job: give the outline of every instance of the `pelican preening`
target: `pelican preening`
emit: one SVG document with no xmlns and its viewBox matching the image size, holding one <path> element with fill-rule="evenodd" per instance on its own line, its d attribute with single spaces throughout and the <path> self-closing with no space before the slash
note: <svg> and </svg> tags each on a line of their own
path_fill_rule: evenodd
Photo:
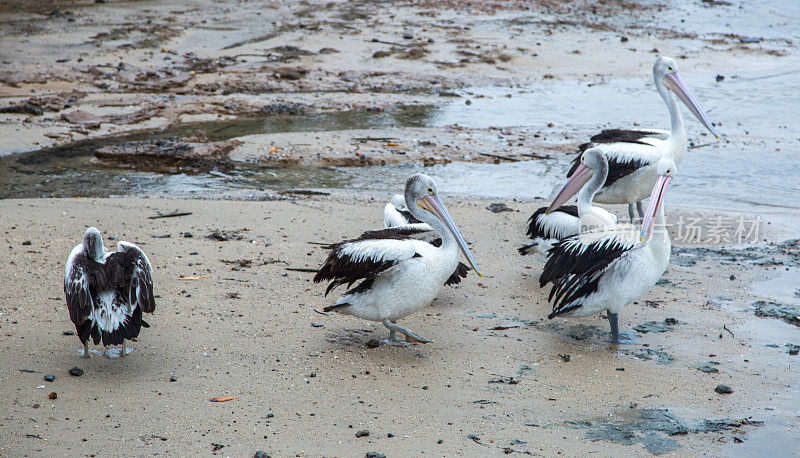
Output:
<svg viewBox="0 0 800 458">
<path fill-rule="evenodd" d="M 411 213 L 406 205 L 404 196 L 400 194 L 394 194 L 384 208 L 384 227 L 387 228 L 420 223 Z"/>
<path fill-rule="evenodd" d="M 634 204 L 638 210 L 639 217 L 643 217 L 641 201 L 646 198 L 657 178 L 656 163 L 663 158 L 672 159 L 677 167 L 687 152 L 688 142 L 680 111 L 673 94 L 681 100 L 710 133 L 718 137 L 711 123 L 677 72 L 677 63 L 669 57 L 657 57 L 653 67 L 653 76 L 656 88 L 667 106 L 670 114 L 670 130 L 628 130 L 618 129 L 604 130 L 599 134 L 590 138 L 591 142 L 581 145 L 568 175 L 572 175 L 579 166 L 582 153 L 589 148 L 599 148 L 608 159 L 609 171 L 604 187 L 597 193 L 595 200 L 600 203 L 611 204 L 628 204 L 631 221 L 635 217 Z"/>
<path fill-rule="evenodd" d="M 428 175 L 416 174 L 409 178 L 406 184 L 404 197 L 408 209 L 415 218 L 429 225 L 441 238 L 441 245 L 437 247 L 432 244 L 412 237 L 413 229 L 401 227 L 368 232 L 356 239 L 335 244 L 327 259 L 314 277 L 314 282 L 331 281 L 326 290 L 326 294 L 339 285 L 346 284 L 350 287 L 360 281 L 356 286 L 351 288 L 333 305 L 325 307 L 324 311 L 334 311 L 381 323 L 391 331 L 387 344 L 403 344 L 396 337 L 397 332 L 404 334 L 408 342 L 430 342 L 415 333 L 394 323 L 399 319 L 411 314 L 429 304 L 435 298 L 442 286 L 451 281 L 459 263 L 459 249 L 463 252 L 471 267 L 480 275 L 473 258 L 464 240 L 438 196 L 435 183 Z"/>
<path fill-rule="evenodd" d="M 650 201 L 640 228 L 631 224 L 620 224 L 581 233 L 563 240 L 553 247 L 540 278 L 540 287 L 553 283 L 548 299 L 553 302 L 553 311 L 547 317 L 552 319 L 557 316 L 586 316 L 606 310 L 611 329 L 613 343 L 620 343 L 618 313 L 623 306 L 636 300 L 649 291 L 665 271 L 670 257 L 671 243 L 664 224 L 663 196 L 666 188 L 676 171 L 674 160 L 664 157 L 656 163 L 657 180 L 650 197 Z M 652 233 L 655 225 L 660 229 Z"/>
<path fill-rule="evenodd" d="M 150 327 L 142 318 L 142 312 L 153 313 L 156 304 L 153 293 L 152 268 L 144 252 L 135 245 L 121 240 L 117 245 L 117 252 L 106 252 L 100 232 L 93 226 L 85 231 L 82 242 L 71 251 L 66 264 L 64 282 L 67 308 L 80 340 L 84 346 L 83 357 L 89 357 L 89 338 L 96 345 L 101 342 L 104 346 L 122 345 L 120 356 L 125 356 L 125 340 L 137 338 L 141 327 Z"/>
<path fill-rule="evenodd" d="M 534 252 L 545 254 L 557 242 L 567 237 L 589 230 L 618 223 L 616 216 L 599 207 L 591 206 L 596 193 L 601 189 L 606 180 L 609 166 L 604 154 L 598 148 L 589 148 L 581 156 L 579 165 L 566 184 L 549 207 L 539 208 L 529 219 L 527 234 L 533 241 L 517 250 L 524 255 Z M 562 205 L 577 193 L 577 206 L 564 206 Z"/>
</svg>

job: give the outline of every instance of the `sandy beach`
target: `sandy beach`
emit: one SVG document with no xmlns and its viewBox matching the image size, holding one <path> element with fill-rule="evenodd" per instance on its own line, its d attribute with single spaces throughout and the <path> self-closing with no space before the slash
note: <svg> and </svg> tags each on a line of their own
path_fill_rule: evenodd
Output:
<svg viewBox="0 0 800 458">
<path fill-rule="evenodd" d="M 800 295 L 800 251 L 795 164 L 799 10 L 789 2 L 719 1 L 504 1 L 462 0 L 245 2 L 229 0 L 170 1 L 0 0 L 0 311 L 0 456 L 142 456 L 146 455 L 293 456 L 634 456 L 800 456 Z M 543 259 L 519 256 L 528 217 L 562 180 L 577 145 L 604 127 L 666 127 L 670 119 L 652 87 L 651 68 L 655 55 L 671 55 L 722 136 L 716 142 L 693 120 L 686 125 L 692 148 L 665 199 L 674 249 L 666 274 L 646 296 L 621 310 L 620 323 L 638 342 L 617 347 L 606 342 L 609 325 L 605 316 L 548 320 L 547 290 L 537 286 Z M 435 177 L 444 200 L 484 274 L 443 289 L 432 305 L 400 322 L 434 342 L 401 348 L 366 345 L 388 334 L 382 325 L 321 311 L 337 299 L 311 280 L 327 253 L 317 242 L 336 242 L 382 227 L 382 207 L 410 174 L 422 171 Z M 84 359 L 64 302 L 63 277 L 66 257 L 89 225 L 100 228 L 108 249 L 121 239 L 138 243 L 155 268 L 156 310 L 128 356 Z M 689 240 L 682 222 L 697 220 L 705 237 L 714 222 L 744 219 L 760 223 L 747 240 Z M 191 215 L 151 219 L 174 210 Z M 508 211 L 489 211 L 493 203 L 505 204 Z"/>
<path fill-rule="evenodd" d="M 601 317 L 547 320 L 546 292 L 537 286 L 539 261 L 516 254 L 525 220 L 537 202 L 506 202 L 513 212 L 488 212 L 489 201 L 445 199 L 485 274 L 444 289 L 432 305 L 402 322 L 434 342 L 402 348 L 365 346 L 370 339 L 385 337 L 384 327 L 350 317 L 317 312 L 335 299 L 322 297 L 323 286 L 311 283 L 311 274 L 286 268 L 317 268 L 326 253 L 309 241 L 337 241 L 357 234 L 363 228 L 380 226 L 383 201 L 344 195 L 244 202 L 149 199 L 76 199 L 8 200 L 0 202 L 5 263 L 2 287 L 0 362 L 4 387 L 1 453 L 6 456 L 205 454 L 248 456 L 259 449 L 276 456 L 362 456 L 369 451 L 397 455 L 581 454 L 624 455 L 647 453 L 734 455 L 776 450 L 768 441 L 797 427 L 797 357 L 788 354 L 780 338 L 797 332 L 796 327 L 773 318 L 755 318 L 747 285 L 798 264 L 798 243 L 719 253 L 677 248 L 665 278 L 641 302 L 623 309 L 622 329 L 634 332 L 639 343 L 616 348 L 605 342 L 609 323 Z M 114 243 L 108 236 L 141 244 L 154 264 L 158 308 L 128 357 L 80 359 L 78 338 L 62 334 L 72 330 L 61 289 L 64 258 L 89 223 L 102 227 L 106 244 Z M 188 216 L 155 220 L 148 216 L 175 210 L 193 212 Z M 206 238 L 214 231 L 224 231 L 241 240 L 218 241 Z M 733 394 L 715 394 L 717 384 L 730 385 Z M 209 402 L 215 396 L 236 396 L 226 403 Z M 75 365 L 85 372 L 78 378 L 67 373 Z M 765 340 L 781 348 L 764 347 Z"/>
</svg>

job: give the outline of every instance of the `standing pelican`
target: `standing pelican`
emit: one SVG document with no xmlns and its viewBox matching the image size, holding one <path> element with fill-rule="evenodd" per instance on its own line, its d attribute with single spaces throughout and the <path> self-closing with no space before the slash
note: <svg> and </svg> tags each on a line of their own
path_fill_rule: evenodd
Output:
<svg viewBox="0 0 800 458">
<path fill-rule="evenodd" d="M 350 286 L 359 281 L 358 285 L 347 290 L 335 304 L 324 308 L 323 311 L 334 311 L 381 323 L 391 331 L 387 343 L 403 345 L 396 337 L 397 332 L 404 334 L 409 342 L 430 342 L 413 332 L 394 323 L 399 319 L 411 314 L 429 304 L 435 298 L 442 286 L 452 279 L 459 263 L 459 247 L 474 270 L 480 275 L 467 245 L 438 196 L 435 183 L 428 175 L 415 174 L 406 181 L 405 198 L 408 209 L 415 218 L 431 226 L 443 241 L 439 247 L 408 235 L 414 230 L 401 227 L 368 232 L 356 239 L 335 244 L 325 262 L 314 277 L 314 282 L 331 281 L 326 290 L 326 295 L 334 288 L 343 284 Z"/>
<path fill-rule="evenodd" d="M 581 155 L 580 164 L 549 207 L 542 207 L 532 214 L 529 220 L 527 235 L 532 239 L 531 243 L 518 249 L 523 256 L 534 252 L 545 254 L 556 243 L 562 239 L 585 231 L 616 224 L 617 217 L 602 208 L 591 205 L 595 195 L 601 189 L 606 180 L 609 166 L 606 157 L 599 148 L 589 148 Z M 578 192 L 577 206 L 564 206 L 562 205 Z"/>
<path fill-rule="evenodd" d="M 653 66 L 653 76 L 656 88 L 664 101 L 670 114 L 671 130 L 633 130 L 615 129 L 605 130 L 590 138 L 591 142 L 581 145 L 568 175 L 573 175 L 580 164 L 581 154 L 587 149 L 593 147 L 600 148 L 609 160 L 609 172 L 604 186 L 595 197 L 596 202 L 608 204 L 628 204 L 631 221 L 635 216 L 634 203 L 638 211 L 639 217 L 643 216 L 641 201 L 646 198 L 657 178 L 656 163 L 663 158 L 673 159 L 676 166 L 680 164 L 687 151 L 688 141 L 679 108 L 673 94 L 681 100 L 710 133 L 719 138 L 711 123 L 677 72 L 677 63 L 670 57 L 658 57 Z"/>
<path fill-rule="evenodd" d="M 89 337 L 96 345 L 102 341 L 104 346 L 121 345 L 120 356 L 126 355 L 125 340 L 136 339 L 142 327 L 150 327 L 142 318 L 142 312 L 153 313 L 155 308 L 152 279 L 152 268 L 144 252 L 135 245 L 121 240 L 117 245 L 117 252 L 106 252 L 100 232 L 93 226 L 85 231 L 82 242 L 71 251 L 66 264 L 64 282 L 67 306 L 71 320 L 75 324 L 78 336 L 84 347 L 83 357 L 89 357 Z"/>
<path fill-rule="evenodd" d="M 651 194 L 650 201 L 640 229 L 630 224 L 622 224 L 583 233 L 563 240 L 553 247 L 540 279 L 540 286 L 553 283 L 548 299 L 553 302 L 553 311 L 547 317 L 551 319 L 557 316 L 586 316 L 606 310 L 611 329 L 613 343 L 620 343 L 618 313 L 623 306 L 636 300 L 649 291 L 665 271 L 670 257 L 671 244 L 664 222 L 663 200 L 665 189 L 675 173 L 675 165 L 673 159 L 661 159 L 656 165 L 658 177 Z M 654 225 L 658 225 L 659 229 L 653 232 Z"/>
</svg>

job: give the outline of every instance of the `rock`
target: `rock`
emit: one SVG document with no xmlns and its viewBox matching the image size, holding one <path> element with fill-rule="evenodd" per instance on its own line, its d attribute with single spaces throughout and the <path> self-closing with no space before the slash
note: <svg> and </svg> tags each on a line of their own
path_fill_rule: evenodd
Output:
<svg viewBox="0 0 800 458">
<path fill-rule="evenodd" d="M 722 384 L 718 384 L 714 389 L 715 392 L 719 394 L 729 394 L 733 393 L 733 389 L 730 386 Z"/>
<path fill-rule="evenodd" d="M 787 351 L 789 355 L 798 355 L 800 352 L 800 345 L 788 343 L 786 345 Z"/>
<path fill-rule="evenodd" d="M 504 203 L 493 203 L 486 207 L 486 209 L 494 213 L 507 212 L 511 212 L 515 211 L 515 210 L 509 207 Z"/>
<path fill-rule="evenodd" d="M 45 381 L 49 382 L 53 382 L 55 380 L 55 376 L 53 375 L 45 375 L 44 378 Z"/>
<path fill-rule="evenodd" d="M 24 246 L 28 246 L 32 245 L 32 241 L 28 240 L 27 241 L 23 241 L 22 244 Z"/>
<path fill-rule="evenodd" d="M 169 378 L 169 382 L 177 382 L 178 380 L 178 378 L 174 376 L 172 376 Z"/>
<path fill-rule="evenodd" d="M 63 330 L 62 335 L 70 336 L 75 335 L 75 332 L 73 331 L 64 331 Z"/>
<path fill-rule="evenodd" d="M 690 366 L 702 372 L 709 373 L 717 373 L 720 371 L 714 366 L 719 366 L 719 362 L 713 361 L 709 361 L 705 363 L 697 363 Z"/>
<path fill-rule="evenodd" d="M 272 104 L 264 105 L 259 111 L 260 115 L 278 116 L 283 115 L 303 115 L 306 111 L 306 106 L 296 103 L 277 102 Z"/>
<path fill-rule="evenodd" d="M 68 371 L 70 375 L 77 377 L 83 376 L 84 372 L 81 368 L 77 367 L 73 367 Z"/>
<path fill-rule="evenodd" d="M 233 166 L 227 155 L 242 142 L 236 140 L 213 142 L 199 142 L 186 139 L 166 139 L 129 142 L 102 147 L 94 152 L 95 157 L 103 165 L 111 167 L 120 167 L 162 173 L 200 173 L 215 170 L 231 170 Z"/>
<path fill-rule="evenodd" d="M 50 398 L 48 399 L 54 400 L 58 397 L 56 392 L 51 392 L 48 397 Z"/>
<path fill-rule="evenodd" d="M 242 235 L 234 231 L 215 231 L 210 234 L 206 237 L 212 240 L 221 241 L 239 240 L 243 240 L 244 238 Z"/>
<path fill-rule="evenodd" d="M 781 319 L 787 323 L 800 327 L 800 309 L 791 305 L 778 303 L 779 302 L 759 300 L 752 303 L 752 305 L 755 309 L 754 314 L 759 317 L 764 317 L 777 318 Z"/>
<path fill-rule="evenodd" d="M 83 110 L 76 110 L 68 113 L 62 114 L 62 119 L 71 124 L 77 124 L 87 128 L 99 128 L 100 124 L 104 121 L 102 118 Z"/>
<path fill-rule="evenodd" d="M 258 450 L 254 453 L 253 458 L 271 458 L 271 456 L 265 452 L 261 450 Z"/>
<path fill-rule="evenodd" d="M 370 339 L 366 344 L 367 347 L 372 348 L 376 348 L 380 346 L 381 344 L 381 342 L 377 339 Z"/>
<path fill-rule="evenodd" d="M 383 58 L 390 56 L 391 56 L 392 52 L 391 54 L 390 52 L 381 50 L 382 51 L 377 51 L 374 53 L 373 53 L 372 57 L 376 59 Z"/>
<path fill-rule="evenodd" d="M 386 455 L 381 453 L 375 452 L 367 452 L 365 456 L 365 458 L 386 458 Z"/>
<path fill-rule="evenodd" d="M 359 438 L 364 437 L 366 437 L 370 434 L 368 430 L 360 430 L 355 433 L 355 437 Z"/>
</svg>

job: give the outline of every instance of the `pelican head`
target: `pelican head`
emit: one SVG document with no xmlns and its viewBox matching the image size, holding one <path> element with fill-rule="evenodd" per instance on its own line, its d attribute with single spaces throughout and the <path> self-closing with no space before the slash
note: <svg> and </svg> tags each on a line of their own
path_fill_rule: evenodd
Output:
<svg viewBox="0 0 800 458">
<path fill-rule="evenodd" d="M 647 241 L 651 236 L 655 222 L 656 215 L 662 208 L 663 200 L 666 188 L 675 175 L 677 168 L 673 160 L 669 158 L 662 158 L 656 163 L 656 167 L 658 178 L 651 194 L 646 212 L 642 221 L 641 236 L 641 241 Z"/>
<path fill-rule="evenodd" d="M 654 63 L 653 70 L 654 82 L 658 88 L 664 87 L 675 94 L 681 101 L 703 125 L 707 129 L 718 139 L 718 135 L 704 112 L 700 107 L 696 100 L 677 72 L 677 64 L 675 60 L 669 57 L 663 56 L 659 56 Z"/>
<path fill-rule="evenodd" d="M 390 200 L 390 202 L 399 212 L 408 211 L 408 207 L 406 206 L 405 197 L 399 194 L 394 194 Z"/>
<path fill-rule="evenodd" d="M 444 239 L 445 234 L 442 229 L 445 229 L 450 232 L 472 268 L 480 276 L 482 276 L 464 240 L 445 207 L 438 196 L 436 185 L 432 178 L 424 174 L 414 174 L 407 181 L 405 191 L 405 201 L 409 210 L 418 220 L 428 223 L 437 230 Z"/>
<path fill-rule="evenodd" d="M 105 253 L 102 237 L 98 229 L 91 227 L 84 232 L 83 241 L 84 250 L 92 260 L 102 263 L 104 261 Z"/>
<path fill-rule="evenodd" d="M 589 180 L 595 172 L 607 174 L 608 164 L 607 158 L 599 148 L 588 148 L 581 156 L 580 163 L 567 182 L 558 194 L 546 211 L 547 215 L 557 209 L 572 198 Z"/>
</svg>

